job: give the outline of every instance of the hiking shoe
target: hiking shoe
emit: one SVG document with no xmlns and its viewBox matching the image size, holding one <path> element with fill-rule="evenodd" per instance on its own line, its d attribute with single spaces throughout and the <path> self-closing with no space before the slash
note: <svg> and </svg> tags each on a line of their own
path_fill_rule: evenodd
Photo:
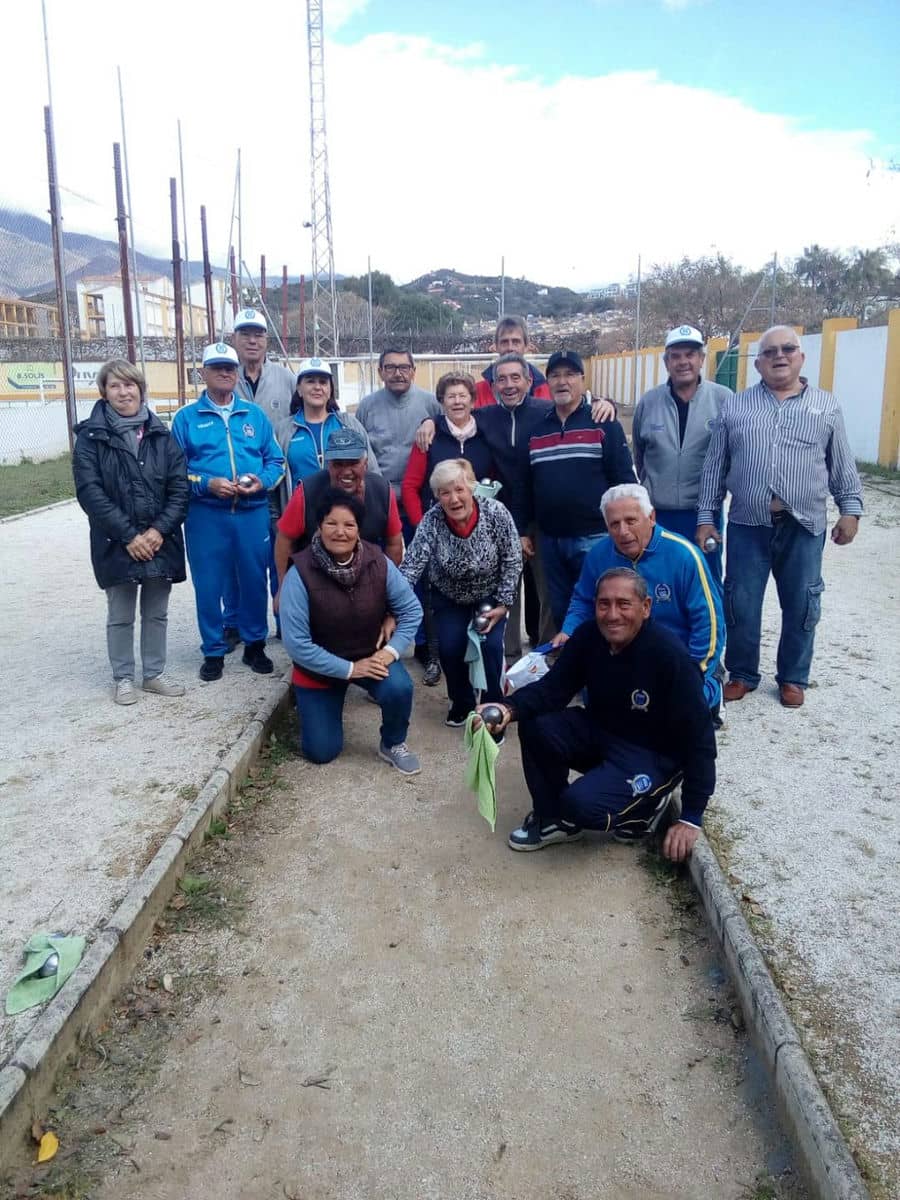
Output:
<svg viewBox="0 0 900 1200">
<path fill-rule="evenodd" d="M 439 662 L 435 660 L 430 660 L 425 666 L 423 676 L 423 685 L 431 687 L 436 686 L 440 680 L 442 675 L 442 670 Z"/>
<path fill-rule="evenodd" d="M 584 831 L 572 823 L 561 820 L 539 825 L 533 811 L 527 816 L 520 827 L 512 831 L 508 837 L 508 846 L 515 851 L 536 851 L 557 843 L 578 841 L 584 837 Z"/>
<path fill-rule="evenodd" d="M 393 766 L 404 775 L 414 775 L 419 773 L 421 769 L 418 757 L 410 751 L 405 742 L 399 743 L 389 748 L 382 742 L 379 747 L 378 756 L 384 761 Z"/>
<path fill-rule="evenodd" d="M 265 653 L 265 641 L 256 641 L 258 642 L 247 643 L 241 661 L 255 672 L 262 674 L 269 674 L 275 669 L 272 661 Z"/>
<path fill-rule="evenodd" d="M 234 627 L 225 627 L 223 630 L 223 638 L 227 645 L 226 654 L 232 653 L 237 646 L 241 643 L 241 637 L 238 629 Z"/>
<path fill-rule="evenodd" d="M 452 728 L 458 728 L 465 725 L 468 717 L 468 711 L 464 711 L 455 707 L 451 707 L 445 720 L 445 725 Z"/>
<path fill-rule="evenodd" d="M 132 680 L 126 678 L 116 681 L 114 699 L 117 704 L 124 705 L 130 705 L 136 703 L 139 697 L 135 688 Z"/>
<path fill-rule="evenodd" d="M 185 695 L 185 688 L 182 684 L 168 681 L 164 676 L 160 676 L 149 678 L 144 678 L 142 686 L 144 691 L 158 695 L 169 697 L 177 697 Z"/>
<path fill-rule="evenodd" d="M 199 678 L 203 681 L 209 682 L 218 680 L 222 677 L 224 660 L 222 656 L 206 656 L 204 660 L 199 672 Z"/>
</svg>

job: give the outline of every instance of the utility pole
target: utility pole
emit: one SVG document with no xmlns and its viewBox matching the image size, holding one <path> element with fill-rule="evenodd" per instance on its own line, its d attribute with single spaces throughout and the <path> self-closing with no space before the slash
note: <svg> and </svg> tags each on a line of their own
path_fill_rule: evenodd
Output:
<svg viewBox="0 0 900 1200">
<path fill-rule="evenodd" d="M 183 317 L 183 297 L 180 247 L 178 233 L 177 194 L 177 182 L 173 176 L 170 180 L 170 198 L 172 237 L 172 252 L 175 328 L 177 384 L 179 408 L 184 405 L 186 399 L 184 379 L 184 340 Z"/>
<path fill-rule="evenodd" d="M 636 405 L 637 399 L 637 368 L 641 334 L 640 330 L 641 324 L 641 255 L 637 259 L 636 300 L 635 347 L 632 374 L 632 395 L 631 400 L 632 406 Z"/>
<path fill-rule="evenodd" d="M 113 147 L 116 205 L 116 220 L 118 231 L 119 257 L 124 319 L 128 361 L 133 364 L 136 360 L 132 305 L 128 257 L 128 246 L 127 225 L 124 200 L 120 145 L 114 142 Z"/>
<path fill-rule="evenodd" d="M 771 288 L 770 315 L 770 328 L 775 322 L 776 300 L 777 276 L 777 264 L 778 260 L 777 251 L 773 252 Z"/>
<path fill-rule="evenodd" d="M 207 342 L 216 342 L 216 333 L 215 312 L 212 281 L 212 271 L 209 256 L 206 209 L 205 205 L 201 205 L 200 212 L 203 270 L 204 285 L 208 327 L 207 332 Z"/>
<path fill-rule="evenodd" d="M 313 355 L 339 356 L 339 338 L 328 166 L 326 123 L 323 17 L 322 0 L 307 0 L 310 104 L 310 150 L 312 263 Z"/>
</svg>

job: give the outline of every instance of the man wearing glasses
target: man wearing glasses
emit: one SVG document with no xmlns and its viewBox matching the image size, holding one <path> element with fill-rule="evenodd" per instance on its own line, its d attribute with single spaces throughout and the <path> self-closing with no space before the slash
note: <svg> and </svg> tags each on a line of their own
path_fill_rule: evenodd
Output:
<svg viewBox="0 0 900 1200">
<path fill-rule="evenodd" d="M 830 535 L 837 546 L 847 545 L 855 538 L 863 509 L 861 485 L 837 400 L 829 393 L 809 386 L 800 373 L 804 360 L 799 338 L 790 326 L 774 326 L 762 335 L 755 364 L 762 381 L 725 401 L 704 462 L 699 491 L 696 539 L 702 549 L 707 538 L 721 539 L 715 524 L 727 490 L 732 494 L 728 520 L 725 589 L 726 641 L 725 664 L 731 678 L 724 688 L 725 701 L 738 701 L 758 687 L 762 602 L 770 572 L 776 580 L 782 616 L 776 675 L 781 704 L 792 709 L 803 705 L 824 587 L 820 569 L 825 536 L 827 495 L 829 491 L 841 514 Z"/>
<path fill-rule="evenodd" d="M 239 591 L 237 617 L 239 635 L 244 644 L 243 662 L 257 673 L 270 674 L 274 665 L 265 653 L 268 599 L 266 580 L 271 545 L 268 492 L 279 485 L 284 471 L 284 459 L 269 420 L 261 408 L 235 394 L 239 362 L 235 348 L 220 342 L 205 347 L 202 372 L 205 388 L 198 400 L 176 411 L 171 432 L 185 456 L 191 493 L 185 531 L 204 660 L 199 677 L 207 683 L 221 678 L 228 645 L 223 632 L 222 597 L 230 580 L 236 575 Z"/>
</svg>

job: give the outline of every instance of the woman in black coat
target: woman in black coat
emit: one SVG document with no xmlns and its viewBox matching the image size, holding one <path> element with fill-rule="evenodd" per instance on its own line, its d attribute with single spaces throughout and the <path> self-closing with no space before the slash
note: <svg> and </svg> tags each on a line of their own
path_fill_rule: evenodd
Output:
<svg viewBox="0 0 900 1200">
<path fill-rule="evenodd" d="M 138 588 L 141 594 L 141 649 L 143 690 L 165 696 L 183 696 L 185 687 L 164 678 L 168 600 L 172 583 L 186 580 L 182 526 L 188 509 L 189 487 L 183 453 L 161 420 L 147 408 L 145 376 L 133 365 L 122 359 L 105 362 L 96 379 L 101 396 L 88 419 L 76 426 L 73 468 L 78 501 L 89 517 L 92 566 L 99 586 L 106 591 L 108 604 L 107 641 L 117 704 L 135 704 L 134 622 Z"/>
</svg>

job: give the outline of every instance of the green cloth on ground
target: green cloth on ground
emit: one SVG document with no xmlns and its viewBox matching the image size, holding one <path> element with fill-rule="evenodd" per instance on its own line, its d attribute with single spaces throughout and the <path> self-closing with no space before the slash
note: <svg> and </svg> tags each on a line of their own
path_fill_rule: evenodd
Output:
<svg viewBox="0 0 900 1200">
<path fill-rule="evenodd" d="M 472 729 L 476 713 L 470 713 L 467 719 L 464 732 L 464 746 L 470 752 L 465 775 L 466 786 L 477 795 L 478 810 L 489 824 L 492 832 L 496 831 L 497 803 L 495 773 L 495 763 L 500 749 L 482 721 L 477 731 Z"/>
<path fill-rule="evenodd" d="M 41 931 L 33 934 L 25 945 L 26 964 L 10 988 L 6 998 L 5 1009 L 7 1015 L 14 1015 L 51 999 L 74 971 L 81 959 L 86 944 L 84 937 L 54 936 Z M 43 977 L 36 975 L 53 952 L 57 954 L 59 959 L 56 973 Z"/>
<path fill-rule="evenodd" d="M 469 666 L 469 677 L 472 688 L 477 692 L 486 690 L 487 684 L 482 649 L 482 638 L 470 622 L 467 631 L 468 639 L 464 659 Z"/>
</svg>

